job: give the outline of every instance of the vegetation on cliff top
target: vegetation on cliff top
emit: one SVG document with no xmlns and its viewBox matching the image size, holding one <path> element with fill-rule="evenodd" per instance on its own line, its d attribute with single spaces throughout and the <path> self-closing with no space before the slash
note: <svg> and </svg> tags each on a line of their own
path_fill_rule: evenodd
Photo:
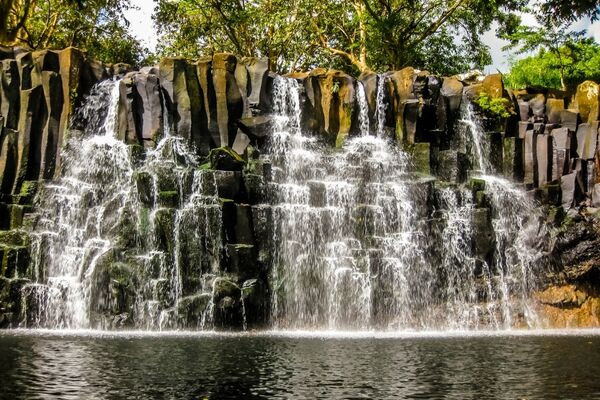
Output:
<svg viewBox="0 0 600 400">
<path fill-rule="evenodd" d="M 540 53 L 527 61 L 516 63 L 508 84 L 515 85 L 537 84 L 558 87 L 556 72 L 563 88 L 572 80 L 587 79 L 596 75 L 595 44 L 582 41 L 578 33 L 569 31 L 570 23 L 579 18 L 599 19 L 599 0 L 545 0 L 535 3 L 533 8 L 528 0 L 422 0 L 290 0 L 155 0 L 156 6 L 153 18 L 160 37 L 158 55 L 195 57 L 226 51 L 245 56 L 268 57 L 272 69 L 282 72 L 309 69 L 317 65 L 335 68 L 354 73 L 398 69 L 409 65 L 435 73 L 448 75 L 474 68 L 480 68 L 491 63 L 489 48 L 482 42 L 483 33 L 494 26 L 498 35 L 511 41 L 511 45 L 527 52 L 541 48 Z M 148 52 L 129 31 L 124 12 L 133 7 L 132 0 L 0 0 L 0 44 L 12 46 L 19 45 L 32 49 L 78 47 L 85 49 L 93 56 L 107 63 L 122 62 L 138 65 L 147 62 Z M 536 14 L 540 27 L 523 26 L 519 17 L 524 11 Z M 540 80 L 526 80 L 523 75 L 533 75 L 540 63 L 546 72 Z"/>
<path fill-rule="evenodd" d="M 149 52 L 128 30 L 129 23 L 124 16 L 124 12 L 131 7 L 130 0 L 0 0 L 0 44 L 10 46 L 21 46 L 34 50 L 51 48 L 60 49 L 70 46 L 78 47 L 87 50 L 90 55 L 107 63 L 125 62 L 134 65 L 142 65 Z"/>
</svg>

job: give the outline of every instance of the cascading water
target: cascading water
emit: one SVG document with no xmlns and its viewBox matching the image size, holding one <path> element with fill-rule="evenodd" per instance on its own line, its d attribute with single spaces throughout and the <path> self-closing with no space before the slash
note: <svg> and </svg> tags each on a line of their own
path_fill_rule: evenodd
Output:
<svg viewBox="0 0 600 400">
<path fill-rule="evenodd" d="M 516 188 L 514 184 L 504 178 L 493 175 L 493 167 L 490 161 L 490 144 L 489 135 L 485 133 L 472 105 L 467 99 L 463 99 L 462 114 L 460 122 L 464 126 L 461 131 L 472 144 L 471 150 L 480 174 L 474 176 L 485 183 L 486 198 L 492 211 L 491 224 L 493 229 L 495 246 L 491 266 L 484 262 L 483 269 L 487 289 L 485 294 L 488 299 L 487 306 L 490 311 L 490 324 L 498 328 L 509 328 L 519 323 L 537 327 L 537 318 L 529 301 L 529 294 L 535 285 L 534 268 L 544 254 L 543 249 L 537 247 L 536 239 L 544 235 L 546 228 L 541 222 L 541 216 L 534 203 L 523 190 Z M 513 321 L 513 316 L 518 316 L 521 321 Z"/>
<path fill-rule="evenodd" d="M 475 114 L 472 103 L 467 98 L 463 98 L 461 106 L 461 118 L 458 122 L 462 124 L 462 129 L 463 135 L 465 132 L 467 137 L 466 139 L 471 141 L 472 152 L 477 162 L 477 169 L 483 174 L 490 174 L 492 170 L 492 166 L 490 160 L 490 151 L 489 140 L 486 140 L 486 136 L 481 127 L 481 123 Z"/>
<path fill-rule="evenodd" d="M 340 150 L 328 149 L 314 137 L 304 136 L 301 125 L 301 86 L 295 79 L 275 77 L 272 88 L 274 121 L 269 150 L 262 156 L 272 163 L 271 203 L 253 206 L 254 217 L 272 210 L 273 251 L 269 282 L 272 326 L 282 329 L 473 329 L 510 328 L 524 323 L 535 326 L 535 314 L 527 301 L 533 280 L 532 267 L 543 253 L 533 242 L 542 229 L 536 216 L 534 204 L 508 181 L 491 175 L 489 145 L 471 108 L 465 108 L 461 123 L 471 143 L 485 189 L 478 192 L 458 185 L 440 186 L 433 178 L 413 173 L 410 157 L 385 139 L 385 76 L 378 79 L 374 135 L 370 135 L 368 108 L 364 87 L 357 82 L 356 95 L 360 136 L 348 139 Z M 212 327 L 216 278 L 224 274 L 221 261 L 229 249 L 223 246 L 222 203 L 217 190 L 219 175 L 232 172 L 206 169 L 183 138 L 169 134 L 168 113 L 164 113 L 164 133 L 154 149 L 139 152 L 116 138 L 120 83 L 109 80 L 97 86 L 75 117 L 86 130 L 74 133 L 66 151 L 62 178 L 44 186 L 39 206 L 40 216 L 34 231 L 32 265 L 36 282 L 25 286 L 23 293 L 24 324 L 29 327 L 75 328 L 206 329 Z M 492 243 L 493 251 L 484 255 L 478 245 L 481 240 Z M 245 327 L 246 307 L 243 296 L 239 299 Z"/>
<path fill-rule="evenodd" d="M 356 86 L 356 99 L 358 106 L 359 112 L 358 116 L 360 133 L 362 137 L 363 136 L 369 135 L 370 125 L 369 127 L 368 106 L 365 91 L 363 84 L 359 81 L 357 81 Z"/>
<path fill-rule="evenodd" d="M 185 145 L 182 138 L 173 136 L 166 129 L 158 145 L 141 158 L 132 153 L 132 148 L 116 137 L 119 94 L 119 81 L 105 81 L 95 88 L 74 118 L 86 130 L 74 134 L 65 153 L 65 165 L 62 176 L 56 183 L 45 185 L 39 206 L 41 216 L 33 233 L 33 263 L 37 282 L 26 286 L 23 291 L 25 316 L 24 321 L 27 326 L 59 328 L 110 328 L 123 326 L 152 329 L 198 326 L 209 322 L 212 285 L 220 259 L 221 245 L 221 211 L 215 183 L 215 172 L 200 169 L 194 152 Z"/>
<path fill-rule="evenodd" d="M 381 138 L 366 136 L 348 140 L 341 152 L 328 152 L 293 128 L 291 132 L 275 132 L 273 154 L 279 204 L 275 208 L 277 256 L 273 271 L 273 319 L 279 328 L 368 329 L 374 327 L 385 328 L 433 328 L 447 325 L 429 312 L 438 298 L 436 285 L 437 271 L 430 259 L 432 244 L 428 239 L 430 232 L 427 219 L 431 201 L 432 181 L 411 175 L 408 157 Z M 289 100 L 297 97 L 297 84 L 291 80 L 280 80 L 276 93 Z M 300 112 L 297 108 L 287 106 L 275 110 L 283 117 L 297 118 Z M 294 99 L 289 104 L 298 104 Z"/>
<path fill-rule="evenodd" d="M 385 127 L 386 111 L 387 106 L 385 102 L 385 87 L 386 79 L 385 75 L 378 75 L 377 80 L 376 103 L 376 107 L 377 137 L 383 137 Z"/>
<path fill-rule="evenodd" d="M 285 125 L 286 119 L 297 121 L 300 115 L 297 82 L 281 79 L 277 84 L 279 125 L 273 139 L 272 153 L 278 203 L 275 209 L 276 260 L 273 269 L 272 318 L 278 328 L 370 329 L 375 327 L 386 329 L 507 329 L 520 323 L 535 324 L 535 319 L 527 301 L 532 261 L 541 255 L 528 251 L 526 237 L 537 237 L 535 218 L 531 218 L 533 205 L 524 194 L 500 178 L 486 177 L 486 185 L 493 211 L 490 233 L 478 232 L 476 216 L 484 216 L 488 209 L 477 210 L 471 189 L 454 187 L 434 189 L 431 181 L 412 175 L 408 156 L 381 139 L 386 106 L 383 102 L 383 79 L 379 80 L 377 112 L 378 137 L 366 136 L 360 115 L 361 137 L 350 139 L 338 153 L 325 150 L 310 138 L 304 137 L 293 121 L 289 130 Z M 478 235 L 490 235 L 496 249 L 490 259 L 482 258 L 473 245 Z M 476 135 L 476 150 L 486 149 L 485 135 Z M 467 116 L 463 122 L 478 132 L 478 124 Z M 362 93 L 359 86 L 357 90 L 358 108 L 363 114 Z M 480 153 L 481 167 L 486 172 L 489 164 Z M 437 213 L 439 221 L 430 217 Z M 515 322 L 514 315 L 523 319 Z M 438 200 L 431 200 L 434 192 Z M 528 254 L 527 259 L 518 254 Z"/>
<path fill-rule="evenodd" d="M 34 234 L 34 260 L 38 283 L 25 288 L 25 298 L 38 303 L 34 307 L 28 306 L 25 310 L 37 310 L 37 315 L 26 318 L 34 322 L 58 328 L 89 328 L 89 302 L 92 278 L 98 258 L 110 248 L 110 242 L 107 238 L 112 230 L 118 229 L 118 221 L 127 210 L 132 169 L 127 146 L 114 136 L 119 93 L 118 82 L 104 81 L 88 98 L 88 106 L 79 111 L 78 117 L 88 121 L 88 136 L 73 137 L 65 156 L 64 177 L 56 183 L 46 185 L 44 190 L 41 216 Z M 96 112 L 104 106 L 104 113 Z"/>
</svg>

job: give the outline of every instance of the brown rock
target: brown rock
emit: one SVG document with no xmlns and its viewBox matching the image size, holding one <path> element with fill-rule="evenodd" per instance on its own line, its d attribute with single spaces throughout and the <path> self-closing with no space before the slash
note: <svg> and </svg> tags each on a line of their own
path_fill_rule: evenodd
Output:
<svg viewBox="0 0 600 400">
<path fill-rule="evenodd" d="M 591 81 L 585 81 L 577 87 L 576 93 L 574 97 L 575 108 L 578 110 L 583 122 L 593 122 L 598 120 L 599 104 L 599 85 Z"/>
</svg>

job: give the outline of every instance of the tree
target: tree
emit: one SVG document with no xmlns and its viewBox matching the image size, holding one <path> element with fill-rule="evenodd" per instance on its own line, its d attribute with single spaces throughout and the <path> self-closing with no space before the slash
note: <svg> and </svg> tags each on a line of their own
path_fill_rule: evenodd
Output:
<svg viewBox="0 0 600 400">
<path fill-rule="evenodd" d="M 530 57 L 524 61 L 513 65 L 511 84 L 526 83 L 527 79 L 524 75 L 525 71 L 536 75 L 539 83 L 543 82 L 554 87 L 559 86 L 553 81 L 558 77 L 561 89 L 566 90 L 569 83 L 573 83 L 574 76 L 574 68 L 581 66 L 584 61 L 581 57 L 594 43 L 584 38 L 587 31 L 575 31 L 571 29 L 571 22 L 583 16 L 587 16 L 593 20 L 597 18 L 600 12 L 597 1 L 583 0 L 547 0 L 536 7 L 524 9 L 535 16 L 538 26 L 519 26 L 511 32 L 506 33 L 502 36 L 510 42 L 504 49 L 517 49 L 517 54 L 524 54 L 539 50 L 537 57 Z M 537 71 L 539 67 L 534 64 L 536 62 L 545 67 L 545 76 L 541 77 Z"/>
<path fill-rule="evenodd" d="M 160 49 L 163 54 L 194 56 L 222 51 L 230 51 L 241 55 L 269 57 L 272 66 L 277 66 L 281 72 L 318 65 L 339 67 L 352 72 L 374 70 L 397 69 L 410 65 L 440 73 L 455 73 L 471 67 L 482 66 L 490 62 L 489 50 L 481 41 L 481 35 L 497 20 L 505 31 L 510 31 L 519 22 L 514 13 L 523 6 L 524 0 L 423 0 L 254 0 L 158 0 L 154 18 L 161 34 Z"/>
<path fill-rule="evenodd" d="M 579 83 L 585 80 L 600 81 L 600 45 L 590 38 L 583 38 L 579 40 L 569 41 L 555 51 L 550 51 L 542 47 L 537 54 L 517 61 L 512 64 L 510 72 L 505 77 L 506 85 L 512 88 L 521 88 L 529 86 L 563 89 L 573 88 Z"/>
<path fill-rule="evenodd" d="M 32 50 L 50 48 L 56 49 L 73 46 L 85 49 L 93 56 L 105 62 L 127 62 L 133 64 L 140 64 L 147 54 L 147 50 L 127 31 L 128 23 L 124 16 L 124 11 L 130 7 L 129 0 L 46 0 L 42 1 L 30 0 L 0 0 L 0 44 L 11 46 L 24 46 Z"/>
<path fill-rule="evenodd" d="M 600 0 L 547 0 L 541 4 L 540 10 L 544 17 L 555 22 L 560 21 L 565 21 L 572 22 L 580 18 L 585 17 L 589 18 L 593 21 L 597 21 L 600 16 Z"/>
</svg>

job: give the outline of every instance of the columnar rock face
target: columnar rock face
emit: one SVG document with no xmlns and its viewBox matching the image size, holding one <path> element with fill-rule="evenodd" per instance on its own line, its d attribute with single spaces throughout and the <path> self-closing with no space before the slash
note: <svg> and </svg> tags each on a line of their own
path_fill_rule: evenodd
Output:
<svg viewBox="0 0 600 400">
<path fill-rule="evenodd" d="M 213 189 L 223 227 L 221 252 L 215 256 L 223 265 L 222 275 L 214 282 L 212 293 L 200 292 L 197 276 L 209 268 L 188 237 L 178 236 L 181 267 L 185 275 L 181 288 L 184 299 L 178 304 L 186 320 L 200 318 L 211 303 L 217 328 L 241 328 L 242 306 L 250 323 L 258 327 L 267 323 L 269 303 L 268 267 L 274 258 L 271 232 L 272 210 L 264 205 L 272 198 L 272 174 L 277 174 L 255 149 L 266 150 L 276 123 L 272 93 L 275 74 L 268 69 L 268 61 L 222 53 L 192 61 L 181 58 L 164 58 L 158 65 L 135 71 L 124 65 L 104 66 L 75 48 L 56 51 L 2 53 L 0 81 L 0 230 L 19 234 L 0 234 L 0 325 L 14 324 L 19 317 L 21 303 L 13 297 L 33 274 L 27 265 L 30 244 L 24 232 L 37 222 L 32 200 L 40 183 L 58 178 L 62 169 L 62 153 L 69 140 L 69 119 L 96 82 L 119 78 L 117 138 L 129 145 L 134 163 L 141 164 L 164 136 L 180 137 L 202 163 L 203 183 Z M 410 154 L 413 171 L 433 176 L 445 185 L 458 185 L 467 182 L 473 171 L 496 172 L 525 187 L 546 209 L 572 215 L 579 206 L 600 206 L 600 173 L 598 84 L 585 81 L 573 96 L 553 91 L 525 90 L 506 93 L 500 75 L 443 77 L 409 68 L 383 74 L 365 73 L 358 79 L 339 71 L 318 68 L 313 71 L 288 75 L 300 84 L 301 129 L 333 147 L 343 147 L 348 138 L 368 133 L 361 131 L 357 92 L 364 89 L 370 128 Z M 174 233 L 184 203 L 192 191 L 189 176 L 173 178 L 168 170 L 154 175 L 142 168 L 133 175 L 139 199 L 146 211 L 155 210 L 155 233 L 162 250 L 173 253 L 176 247 Z M 492 212 L 484 188 L 473 189 L 476 205 L 472 216 L 478 232 L 473 244 L 478 261 L 493 258 L 493 239 L 490 229 Z M 120 294 L 118 312 L 132 307 L 128 293 L 136 275 L 117 260 L 109 260 L 98 278 Z M 472 102 L 484 93 L 493 99 L 506 98 L 514 112 L 507 118 L 487 114 Z M 479 149 L 486 165 L 472 156 L 477 145 L 467 133 L 474 118 L 490 146 Z M 311 187 L 311 205 L 324 205 L 325 199 L 317 181 Z M 543 305 L 554 307 L 562 301 L 555 292 L 540 294 Z M 155 276 L 155 301 L 164 302 L 160 279 Z M 568 287 L 568 295 L 579 296 L 580 287 Z M 176 167 L 183 162 L 173 150 Z M 78 131 L 85 127 L 73 124 L 71 130 Z M 597 296 L 592 289 L 585 296 Z"/>
</svg>

